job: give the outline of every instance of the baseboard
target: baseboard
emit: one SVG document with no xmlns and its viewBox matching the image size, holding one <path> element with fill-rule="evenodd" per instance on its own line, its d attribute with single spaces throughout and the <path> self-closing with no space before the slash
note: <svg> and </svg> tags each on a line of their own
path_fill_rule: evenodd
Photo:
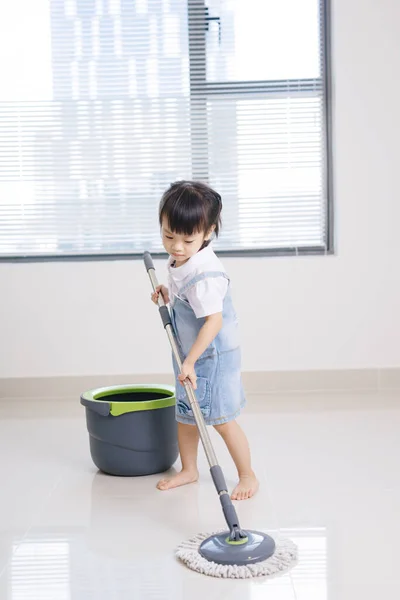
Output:
<svg viewBox="0 0 400 600">
<path fill-rule="evenodd" d="M 242 377 L 247 394 L 258 394 L 308 392 L 324 391 L 328 392 L 341 391 L 359 391 L 400 390 L 400 367 L 390 369 L 331 370 L 315 371 L 275 372 L 245 372 Z M 0 378 L 0 399 L 37 398 L 49 399 L 78 398 L 83 391 L 104 386 L 132 383 L 156 383 L 173 384 L 173 378 L 167 374 L 128 375 L 100 375 L 24 378 Z"/>
</svg>

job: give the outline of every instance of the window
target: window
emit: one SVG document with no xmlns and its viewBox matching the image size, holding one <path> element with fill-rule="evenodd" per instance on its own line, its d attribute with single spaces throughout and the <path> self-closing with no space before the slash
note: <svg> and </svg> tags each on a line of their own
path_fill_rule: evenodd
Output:
<svg viewBox="0 0 400 600">
<path fill-rule="evenodd" d="M 329 172 L 327 40 L 326 9 L 324 0 L 97 0 L 0 0 L 0 253 L 1 258 L 128 255 L 141 254 L 143 250 L 162 251 L 156 214 L 161 193 L 172 181 L 185 178 L 207 181 L 221 193 L 224 202 L 222 234 L 216 246 L 222 252 L 328 252 L 331 248 Z"/>
</svg>

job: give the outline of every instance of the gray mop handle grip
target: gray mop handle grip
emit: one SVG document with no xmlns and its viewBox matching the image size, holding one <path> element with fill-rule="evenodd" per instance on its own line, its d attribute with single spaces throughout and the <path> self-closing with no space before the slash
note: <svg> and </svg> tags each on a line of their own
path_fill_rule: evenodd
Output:
<svg viewBox="0 0 400 600">
<path fill-rule="evenodd" d="M 234 506 L 229 495 L 230 494 L 225 493 L 220 496 L 220 500 L 222 507 L 225 519 L 231 533 L 237 529 L 240 529 L 239 520 Z"/>
<path fill-rule="evenodd" d="M 223 472 L 219 465 L 214 465 L 210 470 L 215 487 L 219 495 L 221 504 L 227 525 L 231 531 L 239 527 L 239 522 L 237 514 L 227 490 L 227 486 Z"/>
<path fill-rule="evenodd" d="M 219 465 L 215 465 L 210 468 L 210 472 L 216 489 L 219 495 L 220 494 L 228 491 L 224 475 L 222 470 L 220 466 Z"/>
<path fill-rule="evenodd" d="M 158 286 L 157 276 L 156 275 L 153 261 L 150 253 L 145 251 L 144 256 L 144 261 L 154 292 Z M 158 297 L 158 303 L 160 316 L 162 321 L 165 329 L 168 325 L 172 325 L 171 318 L 169 311 L 164 301 L 162 294 L 160 293 Z"/>
<path fill-rule="evenodd" d="M 150 252 L 146 251 L 143 257 L 145 265 L 147 271 L 151 270 L 155 270 L 153 261 Z"/>
</svg>

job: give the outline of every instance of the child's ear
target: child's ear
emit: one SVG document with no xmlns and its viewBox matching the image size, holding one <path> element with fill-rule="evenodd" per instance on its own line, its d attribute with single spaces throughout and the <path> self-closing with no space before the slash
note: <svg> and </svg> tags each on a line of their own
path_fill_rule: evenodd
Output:
<svg viewBox="0 0 400 600">
<path fill-rule="evenodd" d="M 208 232 L 205 238 L 206 241 L 210 240 L 211 237 L 215 230 L 216 226 L 214 225 L 212 225 L 212 226 Z"/>
</svg>

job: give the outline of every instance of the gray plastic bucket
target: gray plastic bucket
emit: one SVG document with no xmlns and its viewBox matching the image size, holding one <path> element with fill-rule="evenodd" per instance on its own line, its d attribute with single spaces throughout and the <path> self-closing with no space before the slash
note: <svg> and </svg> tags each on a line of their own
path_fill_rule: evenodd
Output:
<svg viewBox="0 0 400 600">
<path fill-rule="evenodd" d="M 175 391 L 173 387 L 165 385 L 143 385 L 139 384 L 107 387 L 88 391 L 81 395 L 81 403 L 86 409 L 87 428 L 89 433 L 91 458 L 98 469 L 108 474 L 120 476 L 141 476 L 164 472 L 174 464 L 178 457 L 177 426 L 175 418 Z"/>
</svg>

